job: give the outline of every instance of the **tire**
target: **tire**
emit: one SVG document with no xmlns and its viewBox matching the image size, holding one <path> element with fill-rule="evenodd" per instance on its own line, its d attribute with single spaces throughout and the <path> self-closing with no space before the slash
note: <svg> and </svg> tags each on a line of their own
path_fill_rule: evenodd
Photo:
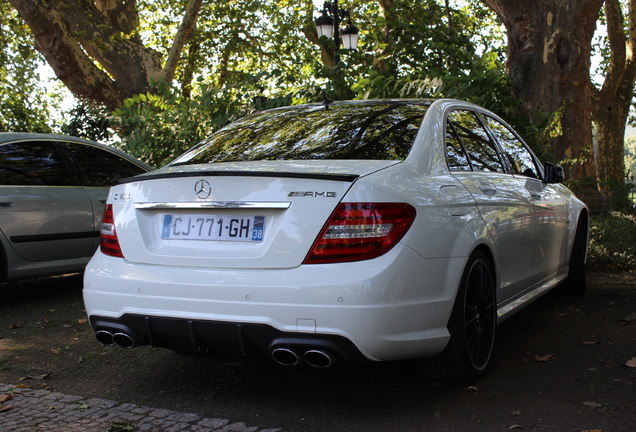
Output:
<svg viewBox="0 0 636 432">
<path fill-rule="evenodd" d="M 586 290 L 585 269 L 585 261 L 587 246 L 587 226 L 583 219 L 578 223 L 569 263 L 569 270 L 567 278 L 560 287 L 560 291 L 564 294 L 573 295 L 583 294 Z"/>
<path fill-rule="evenodd" d="M 457 295 L 448 325 L 450 339 L 445 349 L 436 357 L 422 360 L 420 365 L 424 374 L 432 378 L 447 381 L 461 382 L 477 379 L 483 376 L 489 367 L 495 340 L 497 311 L 495 289 L 495 278 L 493 268 L 486 254 L 480 251 L 476 251 L 471 255 L 462 276 Z"/>
</svg>

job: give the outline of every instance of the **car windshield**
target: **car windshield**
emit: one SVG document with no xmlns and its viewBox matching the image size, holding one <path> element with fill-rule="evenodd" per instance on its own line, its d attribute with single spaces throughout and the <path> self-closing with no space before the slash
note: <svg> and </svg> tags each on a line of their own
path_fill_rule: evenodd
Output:
<svg viewBox="0 0 636 432">
<path fill-rule="evenodd" d="M 268 160 L 351 159 L 403 160 L 410 150 L 428 105 L 426 102 L 406 101 L 380 101 L 371 103 L 357 103 L 295 106 L 260 112 L 233 123 L 215 133 L 175 160 L 169 165 L 182 165 L 218 162 Z"/>
</svg>

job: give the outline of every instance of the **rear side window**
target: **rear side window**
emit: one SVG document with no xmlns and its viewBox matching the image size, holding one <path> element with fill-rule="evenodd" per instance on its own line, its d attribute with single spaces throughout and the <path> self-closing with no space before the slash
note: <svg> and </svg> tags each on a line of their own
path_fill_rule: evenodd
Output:
<svg viewBox="0 0 636 432">
<path fill-rule="evenodd" d="M 65 159 L 57 147 L 55 141 L 33 141 L 31 142 L 22 142 L 0 145 L 0 184 L 5 185 L 48 186 L 70 186 L 75 184 L 72 174 L 69 170 Z"/>
<path fill-rule="evenodd" d="M 487 132 L 481 122 L 473 111 L 461 110 L 457 110 L 449 113 L 448 120 L 458 140 L 468 155 L 473 170 L 478 171 L 505 172 L 497 151 L 489 137 Z"/>
<path fill-rule="evenodd" d="M 298 106 L 260 112 L 238 121 L 217 132 L 174 161 L 171 165 L 179 165 L 218 162 L 256 160 L 358 159 L 402 160 L 408 155 L 427 108 L 427 104 L 385 101 L 381 103 L 339 104 Z"/>
<path fill-rule="evenodd" d="M 503 156 L 506 158 L 513 174 L 535 178 L 539 178 L 539 172 L 533 156 L 523 143 L 517 137 L 509 128 L 497 120 L 487 116 L 485 118 L 488 126 L 504 152 Z"/>
<path fill-rule="evenodd" d="M 111 186 L 121 179 L 132 177 L 146 171 L 135 164 L 116 154 L 94 146 L 77 143 L 64 142 L 61 143 L 72 158 L 81 175 L 82 186 L 97 187 Z"/>
<path fill-rule="evenodd" d="M 471 169 L 470 163 L 467 156 L 464 148 L 457 134 L 454 129 L 453 124 L 449 121 L 447 121 L 446 128 L 446 157 L 449 168 L 452 171 L 470 171 Z"/>
</svg>

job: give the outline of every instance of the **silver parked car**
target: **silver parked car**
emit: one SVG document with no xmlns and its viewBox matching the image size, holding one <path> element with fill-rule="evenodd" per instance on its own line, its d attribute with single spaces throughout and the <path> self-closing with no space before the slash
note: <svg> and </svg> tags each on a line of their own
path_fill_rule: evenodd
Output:
<svg viewBox="0 0 636 432">
<path fill-rule="evenodd" d="M 99 233 L 104 204 L 110 187 L 119 180 L 149 171 L 151 167 L 116 149 L 99 143 L 74 137 L 43 134 L 15 133 L 0 133 L 0 281 L 82 271 L 99 244 Z"/>
</svg>

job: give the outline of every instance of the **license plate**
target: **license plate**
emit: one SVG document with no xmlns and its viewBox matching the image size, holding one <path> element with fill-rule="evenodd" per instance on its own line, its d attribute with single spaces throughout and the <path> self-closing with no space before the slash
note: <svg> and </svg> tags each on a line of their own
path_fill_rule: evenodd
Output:
<svg viewBox="0 0 636 432">
<path fill-rule="evenodd" d="M 191 240 L 210 240 L 256 242 L 262 241 L 264 236 L 264 230 L 265 216 L 244 216 L 240 217 L 225 215 L 180 215 L 166 214 L 163 216 L 162 239 L 170 240 L 174 239 Z"/>
</svg>

